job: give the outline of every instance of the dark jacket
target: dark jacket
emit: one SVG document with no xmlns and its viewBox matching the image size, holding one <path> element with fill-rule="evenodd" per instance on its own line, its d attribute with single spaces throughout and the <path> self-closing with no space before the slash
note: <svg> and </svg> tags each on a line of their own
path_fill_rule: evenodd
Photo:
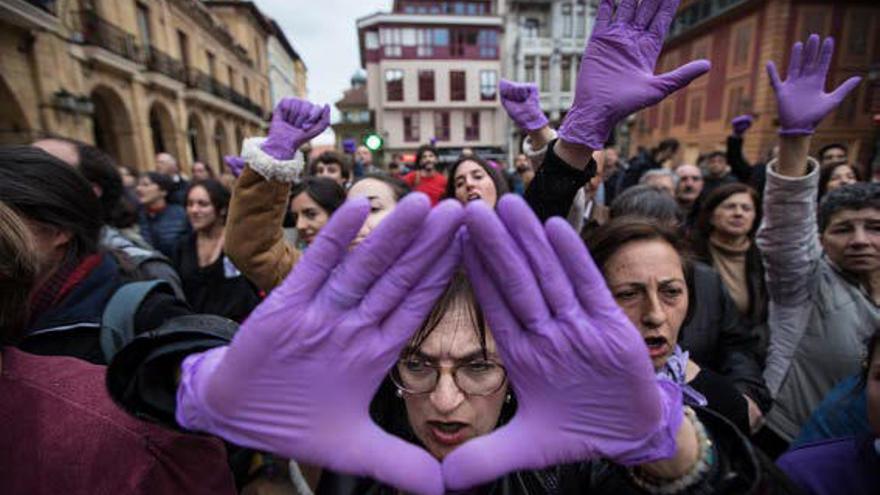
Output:
<svg viewBox="0 0 880 495">
<path fill-rule="evenodd" d="M 578 191 L 596 174 L 596 162 L 591 159 L 584 171 L 572 167 L 559 158 L 554 151 L 555 140 L 548 144 L 543 163 L 536 173 L 525 193 L 524 198 L 542 222 L 554 216 L 567 217 Z"/>
<path fill-rule="evenodd" d="M 807 493 L 814 495 L 876 495 L 880 489 L 880 457 L 873 444 L 875 437 L 870 435 L 833 439 L 806 445 L 790 451 L 781 457 L 777 462 L 780 468 L 790 477 L 792 481 Z"/>
<path fill-rule="evenodd" d="M 169 258 L 173 258 L 178 241 L 191 230 L 184 208 L 176 204 L 169 203 L 166 208 L 154 214 L 149 213 L 143 207 L 139 213 L 139 225 L 141 234 L 145 241 Z"/>
<path fill-rule="evenodd" d="M 240 322 L 256 307 L 260 300 L 256 287 L 246 279 L 225 254 L 221 254 L 215 262 L 205 267 L 200 267 L 198 262 L 197 237 L 195 233 L 190 233 L 179 242 L 173 262 L 181 278 L 187 301 L 196 313 L 219 315 Z"/>
<path fill-rule="evenodd" d="M 694 262 L 689 290 L 692 294 L 688 317 L 679 334 L 679 343 L 682 349 L 689 351 L 691 359 L 699 365 L 715 371 L 731 379 L 739 389 L 753 399 L 762 411 L 767 411 L 772 403 L 769 392 L 763 379 L 759 357 L 761 353 L 760 338 L 754 330 L 743 322 L 735 305 L 723 284 L 720 277 L 711 267 L 699 262 Z"/>
<path fill-rule="evenodd" d="M 743 146 L 743 138 L 740 136 L 730 135 L 727 140 L 727 147 L 726 149 L 727 161 L 731 168 L 731 173 L 738 178 L 738 180 L 751 186 L 758 192 L 760 198 L 763 194 L 764 186 L 766 179 L 766 164 L 761 163 L 753 165 L 746 160 L 742 150 Z"/>
</svg>

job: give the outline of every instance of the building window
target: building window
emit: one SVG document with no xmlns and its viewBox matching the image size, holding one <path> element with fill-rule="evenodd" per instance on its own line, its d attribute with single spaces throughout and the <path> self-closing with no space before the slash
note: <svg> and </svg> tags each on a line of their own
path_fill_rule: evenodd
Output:
<svg viewBox="0 0 880 495">
<path fill-rule="evenodd" d="M 145 47 L 148 47 L 152 44 L 151 41 L 150 15 L 148 7 L 138 2 L 136 5 L 136 11 L 137 21 L 141 44 Z"/>
<path fill-rule="evenodd" d="M 733 67 L 742 67 L 746 65 L 748 61 L 751 44 L 752 34 L 752 26 L 749 24 L 740 27 L 736 32 L 735 37 L 733 60 Z"/>
<path fill-rule="evenodd" d="M 562 3 L 562 11 L 563 33 L 562 32 L 563 37 L 571 37 L 573 32 L 572 4 L 570 2 Z"/>
<path fill-rule="evenodd" d="M 744 109 L 742 104 L 744 88 L 740 86 L 738 86 L 731 89 L 728 98 L 728 108 L 727 121 L 731 120 L 735 117 L 743 113 Z"/>
<path fill-rule="evenodd" d="M 430 57 L 434 55 L 433 44 L 433 29 L 419 29 L 416 33 L 417 57 Z"/>
<path fill-rule="evenodd" d="M 480 71 L 480 93 L 482 101 L 493 101 L 496 99 L 497 89 L 497 72 L 493 70 Z"/>
<path fill-rule="evenodd" d="M 578 38 L 584 38 L 586 34 L 586 6 L 584 0 L 579 0 L 574 3 L 575 16 L 574 14 L 575 32 L 575 36 Z"/>
<path fill-rule="evenodd" d="M 540 22 L 537 18 L 526 18 L 523 23 L 522 32 L 522 37 L 527 38 L 535 38 L 539 36 Z"/>
<path fill-rule="evenodd" d="M 801 37 L 797 39 L 805 40 L 812 34 L 816 33 L 822 36 L 827 35 L 826 30 L 826 15 L 831 12 L 822 6 L 817 9 L 812 9 L 808 10 L 804 9 L 801 21 Z"/>
<path fill-rule="evenodd" d="M 244 95 L 246 98 L 250 98 L 250 93 L 249 82 L 247 78 L 243 76 L 243 91 Z"/>
<path fill-rule="evenodd" d="M 435 97 L 434 70 L 418 70 L 418 85 L 419 101 L 434 101 Z"/>
<path fill-rule="evenodd" d="M 702 97 L 698 96 L 691 99 L 690 104 L 688 120 L 688 131 L 697 131 L 699 130 L 702 113 Z"/>
<path fill-rule="evenodd" d="M 480 30 L 478 35 L 479 55 L 482 58 L 493 58 L 497 57 L 498 52 L 497 48 L 498 40 L 497 32 L 493 30 Z"/>
<path fill-rule="evenodd" d="M 416 142 L 420 140 L 420 124 L 419 119 L 421 115 L 417 112 L 403 112 L 404 140 L 408 142 Z"/>
<path fill-rule="evenodd" d="M 869 29 L 871 17 L 867 12 L 853 11 L 848 14 L 846 30 L 847 34 L 846 47 L 846 53 L 851 56 L 864 56 L 868 53 Z"/>
<path fill-rule="evenodd" d="M 400 29 L 390 29 L 384 28 L 380 30 L 380 42 L 383 47 L 384 55 L 387 57 L 398 57 L 402 56 L 402 33 Z"/>
<path fill-rule="evenodd" d="M 450 71 L 450 101 L 466 101 L 466 75 L 465 71 Z"/>
<path fill-rule="evenodd" d="M 180 55 L 181 62 L 183 63 L 184 67 L 188 68 L 190 65 L 189 51 L 188 38 L 186 34 L 179 30 L 177 32 L 178 44 Z"/>
<path fill-rule="evenodd" d="M 465 56 L 467 52 L 466 49 L 467 46 L 476 46 L 478 37 L 477 31 L 462 29 L 454 29 L 450 35 L 451 39 L 450 54 L 453 56 L 460 57 Z"/>
<path fill-rule="evenodd" d="M 450 113 L 447 111 L 434 111 L 434 136 L 437 141 L 450 141 Z"/>
<path fill-rule="evenodd" d="M 563 55 L 561 62 L 561 92 L 570 92 L 572 88 L 572 58 Z"/>
<path fill-rule="evenodd" d="M 529 82 L 532 83 L 536 82 L 535 65 L 535 57 L 525 57 L 524 64 L 524 73 L 525 82 Z"/>
<path fill-rule="evenodd" d="M 210 77 L 215 78 L 216 76 L 216 66 L 215 55 L 209 51 L 206 51 L 206 57 L 208 69 L 208 73 Z"/>
<path fill-rule="evenodd" d="M 380 44 L 378 34 L 376 31 L 369 31 L 365 33 L 365 48 L 368 50 L 374 50 L 379 48 Z"/>
<path fill-rule="evenodd" d="M 228 83 L 231 89 L 235 90 L 235 71 L 233 67 L 231 66 L 227 66 L 227 69 Z"/>
<path fill-rule="evenodd" d="M 398 69 L 389 69 L 385 71 L 386 97 L 387 101 L 403 101 L 404 90 L 403 85 L 403 71 Z"/>
<path fill-rule="evenodd" d="M 550 91 L 550 64 L 549 57 L 541 57 L 540 62 L 540 80 L 539 91 L 546 92 Z"/>
<path fill-rule="evenodd" d="M 480 139 L 480 112 L 478 111 L 465 112 L 465 127 L 464 131 L 466 141 L 476 141 Z"/>
</svg>

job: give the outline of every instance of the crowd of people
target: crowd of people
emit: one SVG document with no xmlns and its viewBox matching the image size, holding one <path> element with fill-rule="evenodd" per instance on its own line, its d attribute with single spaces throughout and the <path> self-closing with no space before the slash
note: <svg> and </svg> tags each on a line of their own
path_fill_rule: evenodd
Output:
<svg viewBox="0 0 880 495">
<path fill-rule="evenodd" d="M 742 151 L 753 116 L 735 117 L 725 148 L 683 163 L 677 140 L 667 139 L 627 160 L 610 141 L 613 129 L 626 116 L 657 103 L 710 70 L 709 60 L 694 61 L 659 76 L 653 72 L 678 0 L 602 0 L 592 35 L 585 48 L 572 106 L 557 130 L 548 125 L 535 84 L 500 81 L 500 103 L 526 138 L 511 168 L 468 152 L 445 164 L 433 143 L 419 147 L 411 171 L 398 162 L 380 168 L 365 147 L 320 153 L 306 164 L 300 151 L 329 125 L 329 107 L 290 97 L 277 104 L 266 136 L 245 139 L 239 156 L 226 157 L 222 175 L 197 161 L 186 178 L 168 152 L 156 155 L 155 170 L 136 174 L 91 145 L 57 137 L 0 149 L 0 442 L 0 493 L 421 493 L 542 494 L 573 493 L 726 494 L 756 493 L 871 494 L 880 490 L 880 184 L 861 180 L 859 166 L 841 143 L 810 152 L 816 127 L 860 81 L 856 76 L 828 93 L 824 91 L 835 42 L 814 35 L 793 45 L 784 81 L 771 60 L 766 66 L 779 110 L 779 141 L 761 163 L 748 163 Z"/>
</svg>

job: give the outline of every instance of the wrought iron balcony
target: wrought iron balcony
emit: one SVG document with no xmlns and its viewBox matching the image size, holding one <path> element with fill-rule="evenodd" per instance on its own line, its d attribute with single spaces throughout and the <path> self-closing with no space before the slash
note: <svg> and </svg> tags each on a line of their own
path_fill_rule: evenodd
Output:
<svg viewBox="0 0 880 495">
<path fill-rule="evenodd" d="M 100 47 L 136 63 L 144 63 L 146 58 L 144 50 L 138 44 L 134 35 L 100 17 L 95 11 L 89 10 L 79 11 L 80 21 L 80 31 L 83 43 Z"/>
<path fill-rule="evenodd" d="M 154 46 L 150 45 L 147 51 L 147 57 L 146 64 L 148 70 L 160 73 L 181 82 L 187 82 L 186 70 L 182 62 L 161 51 Z"/>
<path fill-rule="evenodd" d="M 261 107 L 245 96 L 207 74 L 195 68 L 191 68 L 186 71 L 186 82 L 188 87 L 206 92 L 228 101 L 250 112 L 263 117 L 263 111 Z"/>
</svg>

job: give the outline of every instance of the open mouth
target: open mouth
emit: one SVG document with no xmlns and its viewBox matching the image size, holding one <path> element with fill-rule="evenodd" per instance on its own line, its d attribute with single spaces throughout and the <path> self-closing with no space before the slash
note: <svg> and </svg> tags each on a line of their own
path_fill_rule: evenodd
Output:
<svg viewBox="0 0 880 495">
<path fill-rule="evenodd" d="M 668 340 L 662 336 L 649 336 L 643 338 L 648 349 L 650 357 L 653 358 L 665 355 L 668 352 L 669 346 Z"/>
<path fill-rule="evenodd" d="M 467 199 L 469 201 L 477 200 L 481 199 L 481 195 L 478 193 L 475 192 L 473 193 L 468 194 Z"/>
<path fill-rule="evenodd" d="M 428 423 L 433 439 L 438 443 L 445 445 L 457 445 L 464 442 L 466 439 L 467 424 L 459 422 L 452 422 L 430 421 Z"/>
</svg>

